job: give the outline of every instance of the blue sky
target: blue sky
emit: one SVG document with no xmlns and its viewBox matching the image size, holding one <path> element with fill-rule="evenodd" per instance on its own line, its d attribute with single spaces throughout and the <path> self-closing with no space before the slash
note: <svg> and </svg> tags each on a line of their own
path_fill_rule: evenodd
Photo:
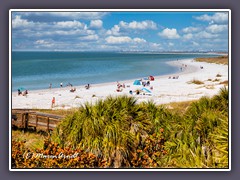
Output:
<svg viewBox="0 0 240 180">
<path fill-rule="evenodd" d="M 18 12 L 12 12 L 12 50 L 33 51 L 212 51 L 228 51 L 228 13 L 226 12 L 145 12 L 99 12 L 43 12 L 32 11 L 24 12 Z"/>
</svg>

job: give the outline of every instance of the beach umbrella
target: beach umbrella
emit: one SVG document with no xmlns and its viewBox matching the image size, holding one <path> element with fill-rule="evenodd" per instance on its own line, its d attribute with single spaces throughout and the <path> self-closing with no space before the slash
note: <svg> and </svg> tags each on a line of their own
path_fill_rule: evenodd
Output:
<svg viewBox="0 0 240 180">
<path fill-rule="evenodd" d="M 135 80 L 133 84 L 134 85 L 141 85 L 141 82 L 139 80 Z"/>
<path fill-rule="evenodd" d="M 17 88 L 21 91 L 27 90 L 25 89 L 27 88 L 22 87 Z"/>
<path fill-rule="evenodd" d="M 154 81 L 154 77 L 153 76 L 149 76 L 149 80 Z"/>
<path fill-rule="evenodd" d="M 140 90 L 150 93 L 152 92 L 150 90 L 146 88 L 143 88 Z"/>
</svg>

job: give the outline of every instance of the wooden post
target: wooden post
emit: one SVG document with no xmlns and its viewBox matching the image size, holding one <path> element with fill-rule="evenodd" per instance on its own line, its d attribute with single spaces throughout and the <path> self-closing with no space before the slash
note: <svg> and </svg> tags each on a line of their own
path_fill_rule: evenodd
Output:
<svg viewBox="0 0 240 180">
<path fill-rule="evenodd" d="M 25 117 L 24 113 L 20 114 L 22 115 L 22 121 L 21 119 L 22 123 L 21 125 L 22 127 L 20 128 L 24 128 L 24 115 Z"/>
<path fill-rule="evenodd" d="M 49 132 L 49 117 L 47 117 L 47 132 Z"/>
<path fill-rule="evenodd" d="M 25 126 L 24 127 L 26 131 L 28 128 L 29 114 L 27 113 L 25 113 Z"/>
<path fill-rule="evenodd" d="M 38 119 L 38 115 L 36 115 L 36 125 L 35 130 L 37 131 Z"/>
</svg>

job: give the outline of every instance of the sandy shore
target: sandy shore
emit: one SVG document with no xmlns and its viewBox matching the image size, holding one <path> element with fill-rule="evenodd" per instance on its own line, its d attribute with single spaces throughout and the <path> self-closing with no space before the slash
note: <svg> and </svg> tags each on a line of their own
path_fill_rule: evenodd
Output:
<svg viewBox="0 0 240 180">
<path fill-rule="evenodd" d="M 171 102 L 176 102 L 200 99 L 203 96 L 212 96 L 218 93 L 219 89 L 224 86 L 221 82 L 228 80 L 228 67 L 229 66 L 202 62 L 196 62 L 192 59 L 182 60 L 169 62 L 170 65 L 179 67 L 180 70 L 181 66 L 183 70 L 178 73 L 169 75 L 155 77 L 155 81 L 150 81 L 150 86 L 154 86 L 151 95 L 136 94 L 130 95 L 128 91 L 133 90 L 140 89 L 143 87 L 133 85 L 133 80 L 122 81 L 118 83 L 124 83 L 126 87 L 121 92 L 117 92 L 117 82 L 98 84 L 93 84 L 90 89 L 86 90 L 84 86 L 76 86 L 76 92 L 70 92 L 70 87 L 30 91 L 27 96 L 18 96 L 16 91 L 12 93 L 12 108 L 14 109 L 18 108 L 37 109 L 51 109 L 51 101 L 54 96 L 56 99 L 56 106 L 52 109 L 65 109 L 74 107 L 78 107 L 86 102 L 91 102 L 93 103 L 110 95 L 114 96 L 126 94 L 127 95 L 136 97 L 139 102 L 151 100 L 158 104 L 165 104 Z M 194 79 L 201 80 L 204 84 L 199 85 L 190 83 L 188 82 Z M 179 76 L 178 79 L 173 79 L 172 76 Z M 216 77 L 218 73 L 222 77 Z M 199 68 L 203 65 L 203 69 Z M 217 82 L 213 80 L 218 79 Z M 172 79 L 169 79 L 170 75 Z"/>
</svg>

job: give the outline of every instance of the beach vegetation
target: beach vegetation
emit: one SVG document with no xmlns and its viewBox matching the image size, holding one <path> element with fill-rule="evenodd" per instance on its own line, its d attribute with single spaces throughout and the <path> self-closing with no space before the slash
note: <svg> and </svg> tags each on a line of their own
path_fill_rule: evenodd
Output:
<svg viewBox="0 0 240 180">
<path fill-rule="evenodd" d="M 204 82 L 196 79 L 194 79 L 188 82 L 190 84 L 194 84 L 199 85 L 204 84 Z"/>
<path fill-rule="evenodd" d="M 195 58 L 195 61 L 199 62 L 203 62 L 214 63 L 219 64 L 228 65 L 228 55 L 224 55 L 224 56 L 213 57 L 199 58 Z"/>
<path fill-rule="evenodd" d="M 26 132 L 19 130 L 21 129 L 17 129 L 12 131 L 12 141 L 21 142 L 25 142 L 25 147 L 31 150 L 35 150 L 43 147 L 44 141 L 47 137 L 47 134 L 43 132 L 33 133 L 30 131 Z"/>
<path fill-rule="evenodd" d="M 177 114 L 183 115 L 186 111 L 192 102 L 195 102 L 195 100 L 190 100 L 192 101 L 175 102 L 172 102 L 168 104 L 165 105 L 165 107 L 166 107 L 172 112 L 179 113 Z"/>
<path fill-rule="evenodd" d="M 228 86 L 228 80 L 224 81 L 223 81 L 218 84 L 222 84 Z"/>
<path fill-rule="evenodd" d="M 212 85 L 206 85 L 205 88 L 208 89 L 213 89 L 216 88 Z"/>
<path fill-rule="evenodd" d="M 151 102 L 137 103 L 136 98 L 126 96 L 108 97 L 104 100 L 100 100 L 95 104 L 86 103 L 73 112 L 68 114 L 52 133 L 49 141 L 39 152 L 49 153 L 64 152 L 69 155 L 75 151 L 80 152 L 84 155 L 78 159 L 62 161 L 39 160 L 28 163 L 34 167 L 68 167 L 72 168 L 93 167 L 104 168 L 108 167 L 113 168 L 127 167 L 140 168 L 228 168 L 229 164 L 228 152 L 229 148 L 228 115 L 228 108 L 229 102 L 228 89 L 224 86 L 218 94 L 212 97 L 203 97 L 197 101 L 183 103 L 178 110 L 174 110 L 177 104 L 170 104 L 174 108 L 169 109 L 169 104 L 158 106 Z M 16 155 L 15 150 L 17 149 L 18 154 L 23 151 L 30 151 L 24 145 L 14 142 L 12 158 L 14 163 L 18 167 L 26 167 L 27 163 L 23 163 L 22 157 Z"/>
</svg>

